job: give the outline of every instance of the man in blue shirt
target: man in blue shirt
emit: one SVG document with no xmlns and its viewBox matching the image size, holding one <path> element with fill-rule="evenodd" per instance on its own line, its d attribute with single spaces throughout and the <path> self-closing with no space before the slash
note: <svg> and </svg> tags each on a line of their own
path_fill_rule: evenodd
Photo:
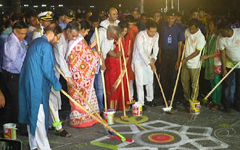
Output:
<svg viewBox="0 0 240 150">
<path fill-rule="evenodd" d="M 161 31 L 160 35 L 161 39 L 161 44 L 159 54 L 160 69 L 161 81 L 165 94 L 167 99 L 170 100 L 172 95 L 176 77 L 176 74 L 179 68 L 180 63 L 181 59 L 182 49 L 182 44 L 185 39 L 182 29 L 178 26 L 176 22 L 177 12 L 173 9 L 168 11 L 165 15 L 167 15 L 167 22 L 163 22 L 161 26 Z"/>
</svg>

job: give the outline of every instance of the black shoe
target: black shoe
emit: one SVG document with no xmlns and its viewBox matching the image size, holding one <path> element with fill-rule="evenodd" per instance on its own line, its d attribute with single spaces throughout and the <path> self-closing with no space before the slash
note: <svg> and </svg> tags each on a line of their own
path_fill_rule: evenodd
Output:
<svg viewBox="0 0 240 150">
<path fill-rule="evenodd" d="M 143 105 L 142 108 L 143 111 L 147 111 L 147 107 Z"/>
<path fill-rule="evenodd" d="M 103 112 L 102 111 L 100 114 L 101 118 L 105 119 L 104 118 Z"/>
</svg>

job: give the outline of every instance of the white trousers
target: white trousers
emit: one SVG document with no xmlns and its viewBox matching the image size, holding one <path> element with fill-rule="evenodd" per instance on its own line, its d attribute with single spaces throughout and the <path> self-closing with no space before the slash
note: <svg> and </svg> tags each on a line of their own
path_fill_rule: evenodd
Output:
<svg viewBox="0 0 240 150">
<path fill-rule="evenodd" d="M 130 87 L 130 91 L 131 95 L 129 96 L 131 96 L 131 100 L 135 99 L 134 98 L 134 90 L 133 83 L 134 85 L 134 80 L 130 80 L 130 84 L 129 82 L 130 86 L 129 89 Z"/>
<path fill-rule="evenodd" d="M 39 150 L 51 150 L 47 136 L 45 128 L 45 115 L 43 107 L 43 104 L 40 104 L 38 115 L 38 117 L 36 129 L 35 135 L 32 135 L 30 132 L 30 127 L 28 124 L 27 126 L 29 141 L 30 149 L 32 150 L 37 148 Z"/>
</svg>

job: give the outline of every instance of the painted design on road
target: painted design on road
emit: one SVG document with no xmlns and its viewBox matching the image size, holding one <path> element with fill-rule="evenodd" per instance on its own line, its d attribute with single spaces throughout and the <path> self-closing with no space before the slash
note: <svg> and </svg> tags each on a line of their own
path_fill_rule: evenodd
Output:
<svg viewBox="0 0 240 150">
<path fill-rule="evenodd" d="M 159 148 L 161 149 L 166 148 L 164 149 L 174 150 L 178 149 L 179 150 L 187 150 L 185 149 L 194 150 L 206 150 L 225 149 L 229 147 L 229 145 L 223 142 L 212 136 L 213 129 L 211 127 L 197 126 L 192 126 L 180 125 L 160 120 L 154 120 L 156 121 L 145 122 L 138 125 L 142 126 L 148 130 L 140 131 L 136 125 L 132 124 L 128 124 L 112 125 L 110 126 L 126 137 L 131 138 L 136 142 L 130 143 L 126 142 L 122 143 L 121 141 L 115 141 L 116 145 L 121 150 L 129 149 L 136 150 L 140 147 L 145 147 L 150 150 Z M 174 138 L 168 142 L 162 143 L 151 140 L 154 136 L 152 135 L 166 135 L 171 136 Z M 109 144 L 109 139 L 108 135 L 95 140 L 91 141 L 91 143 L 96 141 L 99 142 Z M 108 146 L 107 148 L 111 149 Z M 150 139 L 147 137 L 151 137 Z M 107 133 L 107 128 L 106 131 Z"/>
<path fill-rule="evenodd" d="M 166 143 L 170 142 L 174 140 L 174 136 L 170 135 L 171 134 L 161 133 L 158 133 L 150 135 L 149 134 L 148 139 L 151 141 L 157 143 Z"/>
<path fill-rule="evenodd" d="M 134 124 L 143 129 L 143 130 L 147 130 L 147 129 L 140 125 L 139 124 L 147 121 L 148 119 L 148 117 L 146 116 L 133 116 L 128 118 L 127 118 L 123 120 L 119 117 L 117 117 L 115 118 L 115 122 L 125 124 Z"/>
</svg>

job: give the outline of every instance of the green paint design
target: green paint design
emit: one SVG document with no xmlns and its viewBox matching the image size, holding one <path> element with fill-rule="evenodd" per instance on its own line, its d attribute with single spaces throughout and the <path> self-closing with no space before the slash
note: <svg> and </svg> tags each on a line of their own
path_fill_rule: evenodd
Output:
<svg viewBox="0 0 240 150">
<path fill-rule="evenodd" d="M 135 124 L 139 127 L 144 130 L 148 130 L 147 129 L 140 125 L 139 124 L 147 121 L 148 119 L 148 117 L 146 116 L 133 116 L 128 118 L 127 118 L 123 120 L 119 117 L 116 117 L 115 120 L 116 122 L 124 124 Z M 137 120 L 137 118 L 142 118 L 139 120 Z"/>
<path fill-rule="evenodd" d="M 219 125 L 223 127 L 230 127 L 232 126 L 226 123 L 220 123 Z"/>
<path fill-rule="evenodd" d="M 119 148 L 118 146 L 110 144 L 100 142 L 94 141 L 92 142 L 91 143 L 91 144 L 97 146 L 106 148 L 115 150 Z"/>
</svg>

